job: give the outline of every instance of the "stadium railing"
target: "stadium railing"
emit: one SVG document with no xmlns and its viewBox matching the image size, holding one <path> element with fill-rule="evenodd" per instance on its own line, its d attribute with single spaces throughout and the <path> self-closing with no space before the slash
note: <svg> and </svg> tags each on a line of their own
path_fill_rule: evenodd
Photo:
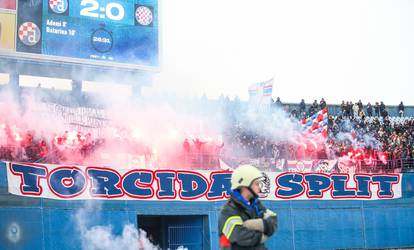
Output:
<svg viewBox="0 0 414 250">
<path fill-rule="evenodd" d="M 203 170 L 201 169 L 222 169 L 233 168 L 242 164 L 251 164 L 256 166 L 265 171 L 288 171 L 295 168 L 287 166 L 287 159 L 264 158 L 234 157 L 224 157 L 223 155 L 203 154 L 187 154 L 182 157 L 181 166 L 186 168 Z M 337 160 L 336 167 L 330 172 L 340 172 L 345 171 L 339 165 L 339 163 L 344 164 L 344 162 L 354 169 L 355 172 L 366 173 L 395 172 L 414 172 L 414 159 L 410 158 L 405 159 L 383 160 L 363 160 L 319 159 L 291 160 L 296 162 L 305 161 L 311 161 L 317 164 L 324 161 Z M 309 171 L 314 171 L 318 166 L 309 167 Z"/>
</svg>

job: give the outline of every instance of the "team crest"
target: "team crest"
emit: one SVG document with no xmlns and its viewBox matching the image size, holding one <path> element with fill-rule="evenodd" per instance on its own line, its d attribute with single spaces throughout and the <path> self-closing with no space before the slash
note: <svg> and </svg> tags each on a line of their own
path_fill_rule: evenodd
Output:
<svg viewBox="0 0 414 250">
<path fill-rule="evenodd" d="M 266 198 L 270 193 L 270 185 L 271 187 L 270 179 L 265 172 L 262 172 L 262 176 L 260 180 L 260 185 L 261 191 L 259 195 L 260 198 Z"/>
<path fill-rule="evenodd" d="M 18 34 L 19 39 L 26 45 L 28 46 L 32 46 L 38 43 L 40 39 L 41 34 L 40 30 L 36 24 L 31 22 L 25 22 L 19 27 Z"/>
<path fill-rule="evenodd" d="M 52 11 L 58 14 L 60 14 L 65 13 L 68 8 L 68 0 L 49 0 L 49 6 Z"/>
<path fill-rule="evenodd" d="M 135 16 L 137 23 L 143 26 L 148 26 L 152 24 L 153 20 L 153 12 L 149 7 L 140 5 L 142 6 L 140 6 L 137 7 L 135 12 Z"/>
</svg>

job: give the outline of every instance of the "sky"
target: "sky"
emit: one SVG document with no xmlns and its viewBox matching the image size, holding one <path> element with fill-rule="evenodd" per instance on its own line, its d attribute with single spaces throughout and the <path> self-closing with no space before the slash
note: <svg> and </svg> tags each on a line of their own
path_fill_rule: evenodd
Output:
<svg viewBox="0 0 414 250">
<path fill-rule="evenodd" d="M 152 85 L 144 88 L 143 95 L 164 94 L 184 96 L 200 96 L 205 94 L 210 98 L 217 98 L 222 94 L 231 98 L 237 96 L 244 100 L 248 99 L 248 85 L 274 77 L 273 97 L 281 97 L 282 102 L 299 102 L 303 97 L 307 103 L 322 97 L 329 103 L 339 103 L 343 100 L 370 102 L 381 101 L 389 105 L 395 105 L 402 101 L 406 104 L 414 105 L 414 47 L 414 0 L 349 0 L 345 1 L 331 0 L 258 0 L 254 1 L 238 0 L 160 0 L 161 15 L 162 66 L 160 72 L 154 75 Z M 113 87 L 87 83 L 85 89 L 108 89 Z M 129 86 L 119 85 L 114 88 L 123 93 L 130 91 Z"/>
<path fill-rule="evenodd" d="M 307 103 L 324 96 L 328 103 L 338 103 L 343 100 L 383 101 L 387 104 L 397 104 L 402 100 L 406 104 L 414 104 L 414 48 L 414 1 L 378 0 L 350 0 L 346 1 L 328 0 L 291 0 L 287 1 L 269 0 L 246 1 L 242 0 L 211 0 L 207 1 L 195 0 L 163 0 L 162 5 L 162 26 L 163 64 L 160 74 L 155 76 L 151 91 L 174 93 L 181 95 L 205 95 L 215 98 L 222 94 L 232 97 L 238 96 L 245 101 L 248 97 L 248 85 L 274 77 L 274 97 L 280 96 L 283 102 L 299 102 L 303 97 Z"/>
</svg>

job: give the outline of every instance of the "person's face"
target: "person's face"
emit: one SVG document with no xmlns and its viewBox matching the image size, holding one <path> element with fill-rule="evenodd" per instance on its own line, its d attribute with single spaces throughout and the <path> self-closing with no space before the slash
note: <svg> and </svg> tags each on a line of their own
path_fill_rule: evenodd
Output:
<svg viewBox="0 0 414 250">
<path fill-rule="evenodd" d="M 260 185 L 260 179 L 256 179 L 251 185 L 251 189 L 258 195 L 259 194 L 261 190 Z"/>
</svg>

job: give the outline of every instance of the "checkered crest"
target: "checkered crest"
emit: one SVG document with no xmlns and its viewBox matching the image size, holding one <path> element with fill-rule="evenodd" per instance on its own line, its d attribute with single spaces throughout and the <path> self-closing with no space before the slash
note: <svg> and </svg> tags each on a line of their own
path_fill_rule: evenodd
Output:
<svg viewBox="0 0 414 250">
<path fill-rule="evenodd" d="M 136 9 L 135 15 L 136 19 L 136 20 L 140 25 L 145 26 L 151 25 L 153 21 L 153 13 L 151 9 L 149 7 L 140 5 Z"/>
<path fill-rule="evenodd" d="M 31 22 L 25 22 L 19 27 L 18 34 L 19 38 L 25 45 L 32 46 L 36 44 L 40 39 L 41 32 L 37 25 Z"/>
<path fill-rule="evenodd" d="M 52 11 L 59 14 L 63 13 L 67 10 L 68 6 L 68 4 L 67 0 L 49 0 L 49 6 Z"/>
</svg>

